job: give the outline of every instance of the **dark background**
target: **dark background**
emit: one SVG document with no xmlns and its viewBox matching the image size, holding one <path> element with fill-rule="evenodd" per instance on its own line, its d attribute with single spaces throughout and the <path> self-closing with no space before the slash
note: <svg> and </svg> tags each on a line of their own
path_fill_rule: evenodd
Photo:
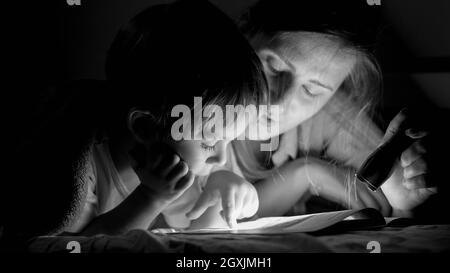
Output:
<svg viewBox="0 0 450 273">
<path fill-rule="evenodd" d="M 12 62 L 6 66 L 13 75 L 6 78 L 13 82 L 11 92 L 18 101 L 9 102 L 7 106 L 20 105 L 21 111 L 26 111 L 28 103 L 33 103 L 41 88 L 54 84 L 62 83 L 78 79 L 103 79 L 105 54 L 115 34 L 121 25 L 145 7 L 157 3 L 171 2 L 158 0 L 81 0 L 81 6 L 69 6 L 65 0 L 52 0 L 50 1 L 18 1 L 17 6 L 7 10 L 12 16 L 7 21 L 7 30 L 12 32 L 5 35 L 5 42 L 12 48 L 6 52 L 6 58 Z M 383 102 L 385 106 L 396 108 L 407 106 L 422 108 L 426 106 L 445 108 L 450 108 L 450 2 L 446 0 L 423 1 L 419 0 L 408 1 L 402 0 L 381 0 L 382 17 L 387 26 L 381 37 L 378 57 L 385 75 L 385 89 Z M 234 19 L 238 18 L 246 8 L 256 0 L 213 0 L 214 3 Z M 15 113 L 14 117 L 20 117 L 22 113 Z M 306 11 L 299 11 L 299 16 Z"/>
<path fill-rule="evenodd" d="M 4 24 L 3 43 L 7 47 L 3 61 L 6 71 L 6 78 L 3 95 L 6 112 L 6 120 L 3 125 L 7 151 L 14 149 L 23 137 L 28 135 L 30 126 L 34 121 L 33 111 L 37 107 L 50 87 L 80 79 L 104 79 L 104 63 L 106 52 L 120 26 L 145 7 L 157 3 L 171 2 L 169 1 L 139 0 L 81 0 L 81 6 L 69 6 L 65 0 L 53 0 L 49 1 L 16 1 L 15 6 L 4 9 L 9 15 Z M 385 88 L 382 100 L 382 114 L 388 121 L 400 108 L 409 107 L 435 128 L 440 136 L 438 147 L 448 148 L 447 139 L 445 132 L 449 124 L 450 92 L 450 1 L 446 0 L 423 1 L 419 0 L 381 0 L 381 16 L 387 27 L 380 38 L 378 57 L 385 76 Z M 211 0 L 232 18 L 237 19 L 245 8 L 252 4 L 256 0 Z M 444 148 L 441 153 L 433 154 L 443 166 L 448 154 Z"/>
</svg>

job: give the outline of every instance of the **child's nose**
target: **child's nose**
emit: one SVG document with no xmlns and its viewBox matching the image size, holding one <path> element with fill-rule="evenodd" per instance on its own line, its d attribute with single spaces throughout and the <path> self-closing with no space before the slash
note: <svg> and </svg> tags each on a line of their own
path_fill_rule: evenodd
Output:
<svg viewBox="0 0 450 273">
<path fill-rule="evenodd" d="M 219 142 L 221 143 L 217 143 L 216 146 L 216 151 L 214 155 L 207 159 L 208 163 L 216 165 L 223 166 L 226 162 L 226 144 L 222 141 Z"/>
</svg>

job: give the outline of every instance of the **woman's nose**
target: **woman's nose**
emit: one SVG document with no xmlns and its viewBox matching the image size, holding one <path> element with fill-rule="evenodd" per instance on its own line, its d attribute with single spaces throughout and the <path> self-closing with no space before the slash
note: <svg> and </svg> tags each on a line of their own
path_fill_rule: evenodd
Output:
<svg viewBox="0 0 450 273">
<path fill-rule="evenodd" d="M 215 154 L 208 158 L 207 163 L 222 166 L 226 163 L 226 145 L 222 140 L 221 142 L 216 144 L 216 149 Z"/>
</svg>

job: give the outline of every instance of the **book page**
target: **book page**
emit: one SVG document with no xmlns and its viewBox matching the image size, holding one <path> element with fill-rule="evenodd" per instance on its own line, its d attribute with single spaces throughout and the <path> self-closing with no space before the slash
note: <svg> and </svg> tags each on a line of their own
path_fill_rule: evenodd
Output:
<svg viewBox="0 0 450 273">
<path fill-rule="evenodd" d="M 343 210 L 341 211 L 337 211 L 304 215 L 284 217 L 268 217 L 262 218 L 252 221 L 238 223 L 237 228 L 233 229 L 229 228 L 214 229 L 210 228 L 202 229 L 156 229 L 151 231 L 158 233 L 247 233 L 245 234 L 254 233 L 252 234 L 276 233 L 311 232 L 318 231 L 331 226 L 347 218 L 356 213 L 362 210 Z"/>
<path fill-rule="evenodd" d="M 416 221 L 418 220 L 413 218 L 397 217 L 385 217 L 386 225 L 386 226 L 391 227 L 404 227 L 420 223 L 420 222 Z"/>
</svg>

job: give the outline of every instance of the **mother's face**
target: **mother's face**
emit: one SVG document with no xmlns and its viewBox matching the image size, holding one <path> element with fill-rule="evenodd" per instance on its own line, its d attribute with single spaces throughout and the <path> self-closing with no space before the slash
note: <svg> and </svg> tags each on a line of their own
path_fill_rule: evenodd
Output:
<svg viewBox="0 0 450 273">
<path fill-rule="evenodd" d="M 279 115 L 263 114 L 258 124 L 265 127 L 270 119 L 273 122 L 279 122 L 279 134 L 283 133 L 297 126 L 318 112 L 331 98 L 351 71 L 355 62 L 355 58 L 338 50 L 338 44 L 330 40 L 321 39 L 314 35 L 296 35 L 294 39 L 284 39 L 276 49 L 271 49 L 262 47 L 258 52 L 264 67 L 272 97 L 279 98 L 278 102 L 273 102 L 281 107 Z M 275 135 L 260 136 L 260 139 L 266 139 Z"/>
</svg>

